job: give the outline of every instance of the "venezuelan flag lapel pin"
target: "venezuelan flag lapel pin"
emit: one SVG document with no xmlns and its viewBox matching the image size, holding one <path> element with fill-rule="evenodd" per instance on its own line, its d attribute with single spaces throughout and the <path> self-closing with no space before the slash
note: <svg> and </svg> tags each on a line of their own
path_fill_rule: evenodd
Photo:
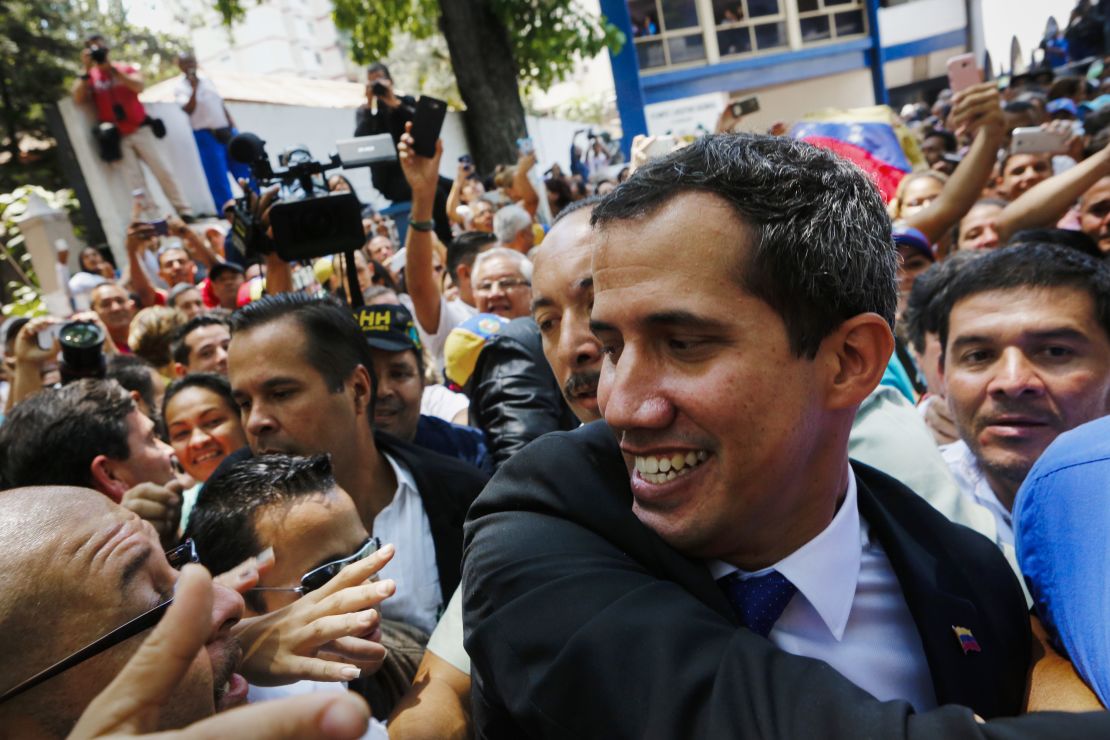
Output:
<svg viewBox="0 0 1110 740">
<path fill-rule="evenodd" d="M 958 640 L 965 655 L 974 652 L 981 652 L 980 646 L 970 629 L 964 627 L 952 625 L 952 629 Z"/>
</svg>

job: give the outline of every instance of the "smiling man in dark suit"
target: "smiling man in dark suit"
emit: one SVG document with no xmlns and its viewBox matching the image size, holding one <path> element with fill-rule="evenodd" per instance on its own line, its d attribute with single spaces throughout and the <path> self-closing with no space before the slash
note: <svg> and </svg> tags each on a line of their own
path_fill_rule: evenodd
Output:
<svg viewBox="0 0 1110 740">
<path fill-rule="evenodd" d="M 972 713 L 988 719 L 1020 713 L 1031 651 L 1029 622 L 1020 586 L 992 542 L 947 520 L 898 481 L 847 458 L 848 437 L 857 408 L 880 381 L 893 348 L 896 255 L 881 199 L 862 173 L 827 152 L 779 137 L 709 136 L 642 169 L 593 210 L 600 243 L 593 257 L 594 301 L 591 323 L 605 353 L 597 399 L 606 422 L 542 438 L 506 464 L 469 511 L 464 572 L 466 647 L 472 658 L 477 732 L 484 737 L 891 737 L 982 732 Z M 1092 731 L 1106 717 L 1039 717 L 1017 724 L 1032 734 L 1070 720 L 1075 731 Z"/>
</svg>

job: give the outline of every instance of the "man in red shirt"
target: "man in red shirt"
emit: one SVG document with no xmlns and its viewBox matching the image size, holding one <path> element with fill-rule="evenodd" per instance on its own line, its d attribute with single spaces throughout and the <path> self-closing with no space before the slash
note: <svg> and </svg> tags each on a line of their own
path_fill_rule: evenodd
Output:
<svg viewBox="0 0 1110 740">
<path fill-rule="evenodd" d="M 138 96 L 144 87 L 140 72 L 131 65 L 108 61 L 109 46 L 101 35 L 92 35 L 86 40 L 82 55 L 85 72 L 79 78 L 74 88 L 74 98 L 78 104 L 93 103 L 99 122 L 116 124 L 120 134 L 122 158 L 119 164 L 132 190 L 147 189 L 139 160 L 145 162 L 157 179 L 164 193 L 183 220 L 191 221 L 194 215 L 158 150 L 157 140 L 149 125 L 144 125 L 148 116 Z"/>
</svg>

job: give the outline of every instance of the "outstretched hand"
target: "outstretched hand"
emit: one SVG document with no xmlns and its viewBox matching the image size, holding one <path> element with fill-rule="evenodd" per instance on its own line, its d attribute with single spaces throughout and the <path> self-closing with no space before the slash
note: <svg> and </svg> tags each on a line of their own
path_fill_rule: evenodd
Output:
<svg viewBox="0 0 1110 740">
<path fill-rule="evenodd" d="M 394 555 L 393 545 L 386 545 L 369 557 L 346 566 L 326 585 L 300 598 L 292 604 L 263 616 L 241 620 L 232 630 L 245 650 L 240 672 L 253 684 L 260 686 L 280 685 L 298 680 L 351 681 L 363 673 L 373 673 L 381 667 L 387 652 L 380 642 L 380 613 L 374 608 L 395 592 L 395 584 L 391 580 L 368 582 Z"/>
<path fill-rule="evenodd" d="M 300 738 L 338 740 L 353 740 L 365 734 L 369 720 L 369 709 L 361 698 L 350 692 L 336 693 L 320 692 L 242 707 L 200 721 L 174 732 L 156 733 L 162 709 L 204 645 L 211 628 L 212 581 L 207 571 L 199 565 L 187 565 L 177 583 L 174 602 L 158 625 L 111 683 L 90 703 L 69 735 L 70 740 L 140 736 L 165 740 L 199 740 L 218 737 L 248 737 L 272 740 Z"/>
<path fill-rule="evenodd" d="M 408 121 L 405 126 L 405 132 L 401 137 L 397 147 L 399 162 L 404 175 L 412 190 L 414 201 L 419 197 L 425 198 L 430 202 L 434 197 L 438 179 L 439 165 L 443 150 L 442 140 L 437 140 L 435 156 L 430 158 L 417 155 L 413 149 L 414 140 L 411 134 L 413 123 Z"/>
</svg>

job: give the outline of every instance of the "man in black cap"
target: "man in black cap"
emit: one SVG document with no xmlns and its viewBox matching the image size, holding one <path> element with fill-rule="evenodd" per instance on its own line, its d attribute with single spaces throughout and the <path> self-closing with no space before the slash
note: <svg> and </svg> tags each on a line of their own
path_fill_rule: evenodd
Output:
<svg viewBox="0 0 1110 740">
<path fill-rule="evenodd" d="M 378 379 L 374 416 L 375 428 L 417 445 L 472 464 L 489 473 L 493 471 L 483 433 L 474 428 L 453 424 L 433 416 L 421 414 L 421 402 L 424 390 L 426 366 L 423 349 L 412 315 L 404 306 L 387 304 L 364 307 L 358 315 L 360 326 L 370 346 L 375 373 Z"/>
<path fill-rule="evenodd" d="M 218 302 L 219 307 L 232 311 L 236 309 L 239 290 L 245 280 L 244 269 L 238 264 L 231 262 L 220 262 L 209 269 L 208 278 L 210 282 L 212 293 Z"/>
</svg>

